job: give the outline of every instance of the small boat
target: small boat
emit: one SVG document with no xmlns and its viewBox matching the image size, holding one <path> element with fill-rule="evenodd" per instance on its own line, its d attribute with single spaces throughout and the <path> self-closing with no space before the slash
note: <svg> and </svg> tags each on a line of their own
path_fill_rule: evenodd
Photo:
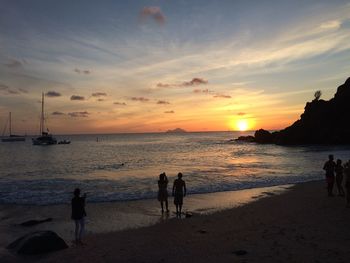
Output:
<svg viewBox="0 0 350 263">
<path fill-rule="evenodd" d="M 25 137 L 20 135 L 16 135 L 12 134 L 12 127 L 11 112 L 9 112 L 9 117 L 8 121 L 9 125 L 9 136 L 5 137 L 4 137 L 0 140 L 3 142 L 12 142 L 25 141 Z M 3 133 L 3 137 L 6 129 L 6 125 Z"/>
<path fill-rule="evenodd" d="M 62 140 L 64 141 L 59 141 L 58 144 L 69 144 L 72 142 L 68 140 Z"/>
<path fill-rule="evenodd" d="M 41 136 L 34 138 L 32 138 L 32 141 L 33 145 L 52 145 L 57 144 L 57 140 L 50 134 L 48 132 L 48 128 L 46 133 L 44 130 L 45 130 L 45 126 L 44 107 L 44 93 L 42 93 L 42 109 L 40 123 L 40 130 Z"/>
</svg>

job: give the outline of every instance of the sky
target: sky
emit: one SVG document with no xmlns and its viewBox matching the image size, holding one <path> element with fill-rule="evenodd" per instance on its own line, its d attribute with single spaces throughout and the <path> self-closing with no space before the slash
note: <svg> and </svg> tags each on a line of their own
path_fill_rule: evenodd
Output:
<svg viewBox="0 0 350 263">
<path fill-rule="evenodd" d="M 223 131 L 245 129 L 252 130 L 262 128 L 274 130 L 282 129 L 297 120 L 304 109 L 305 103 L 312 100 L 315 91 L 322 90 L 322 99 L 331 99 L 337 89 L 350 75 L 350 1 L 272 1 L 256 0 L 246 1 L 224 0 L 154 0 L 106 1 L 0 0 L 0 130 L 4 127 L 10 110 L 12 114 L 13 129 L 18 133 L 38 134 L 41 109 L 41 93 L 45 93 L 45 115 L 48 128 L 54 134 L 149 132 L 161 132 L 179 127 L 189 131 Z"/>
</svg>

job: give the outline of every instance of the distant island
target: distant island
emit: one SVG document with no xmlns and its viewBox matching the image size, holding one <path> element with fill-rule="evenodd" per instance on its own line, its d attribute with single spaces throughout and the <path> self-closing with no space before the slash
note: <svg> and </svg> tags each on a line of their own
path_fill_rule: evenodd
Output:
<svg viewBox="0 0 350 263">
<path fill-rule="evenodd" d="M 253 136 L 242 136 L 237 139 L 237 141 L 255 142 L 265 144 L 293 145 L 314 144 L 350 144 L 350 123 L 349 119 L 350 109 L 350 78 L 348 78 L 345 83 L 338 87 L 336 93 L 333 98 L 327 101 L 320 99 L 321 93 L 320 91 L 316 91 L 314 100 L 307 102 L 304 111 L 299 120 L 295 121 L 292 125 L 280 131 L 272 132 L 262 129 L 257 130 Z"/>
<path fill-rule="evenodd" d="M 186 131 L 185 130 L 180 128 L 176 128 L 176 129 L 166 131 L 166 133 L 186 133 Z"/>
</svg>

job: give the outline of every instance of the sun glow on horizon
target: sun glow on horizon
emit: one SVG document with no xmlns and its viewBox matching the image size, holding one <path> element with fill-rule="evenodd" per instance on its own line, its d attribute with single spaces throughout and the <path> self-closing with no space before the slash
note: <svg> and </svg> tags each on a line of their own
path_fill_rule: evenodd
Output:
<svg viewBox="0 0 350 263">
<path fill-rule="evenodd" d="M 242 131 L 240 132 L 247 131 L 253 129 L 254 129 L 255 123 L 254 119 L 234 119 L 230 121 L 230 125 L 233 130 L 238 131 Z"/>
<path fill-rule="evenodd" d="M 237 127 L 239 131 L 244 131 L 248 130 L 249 124 L 248 126 L 248 121 L 246 120 L 238 120 L 236 124 Z"/>
</svg>

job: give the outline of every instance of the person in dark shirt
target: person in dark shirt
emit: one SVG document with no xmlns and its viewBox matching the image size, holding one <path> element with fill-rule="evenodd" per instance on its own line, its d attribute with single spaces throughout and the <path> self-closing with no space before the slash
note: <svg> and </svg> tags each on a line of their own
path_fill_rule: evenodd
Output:
<svg viewBox="0 0 350 263">
<path fill-rule="evenodd" d="M 176 212 L 177 216 L 181 216 L 182 207 L 183 203 L 183 197 L 186 196 L 186 185 L 184 180 L 182 180 L 182 173 L 178 173 L 178 179 L 175 180 L 173 185 L 172 194 L 174 197 L 174 203 L 176 207 Z"/>
<path fill-rule="evenodd" d="M 336 176 L 335 177 L 338 191 L 338 195 L 340 196 L 344 196 L 345 194 L 342 184 L 343 180 L 343 173 L 344 167 L 342 166 L 342 162 L 339 158 L 336 163 L 335 172 Z"/>
<path fill-rule="evenodd" d="M 164 212 L 164 210 L 163 201 L 165 204 L 167 214 L 169 212 L 168 205 L 168 193 L 167 189 L 168 181 L 167 177 L 165 173 L 163 173 L 159 175 L 158 186 L 159 190 L 158 191 L 158 200 L 161 204 L 161 210 L 163 214 Z"/>
<path fill-rule="evenodd" d="M 325 163 L 323 168 L 326 172 L 326 176 L 327 186 L 328 196 L 333 196 L 333 192 L 334 178 L 335 180 L 334 175 L 336 164 L 335 164 L 333 155 L 329 155 L 329 160 Z"/>
<path fill-rule="evenodd" d="M 346 207 L 350 208 L 350 159 L 344 166 L 345 183 L 346 195 L 347 203 Z"/>
<path fill-rule="evenodd" d="M 71 217 L 75 222 L 75 240 L 76 244 L 82 244 L 82 241 L 81 241 L 85 226 L 85 219 L 86 215 L 85 208 L 85 204 L 86 194 L 83 195 L 83 197 L 80 197 L 80 190 L 81 189 L 77 188 L 74 191 L 74 196 L 71 201 L 72 211 L 72 213 Z"/>
</svg>

